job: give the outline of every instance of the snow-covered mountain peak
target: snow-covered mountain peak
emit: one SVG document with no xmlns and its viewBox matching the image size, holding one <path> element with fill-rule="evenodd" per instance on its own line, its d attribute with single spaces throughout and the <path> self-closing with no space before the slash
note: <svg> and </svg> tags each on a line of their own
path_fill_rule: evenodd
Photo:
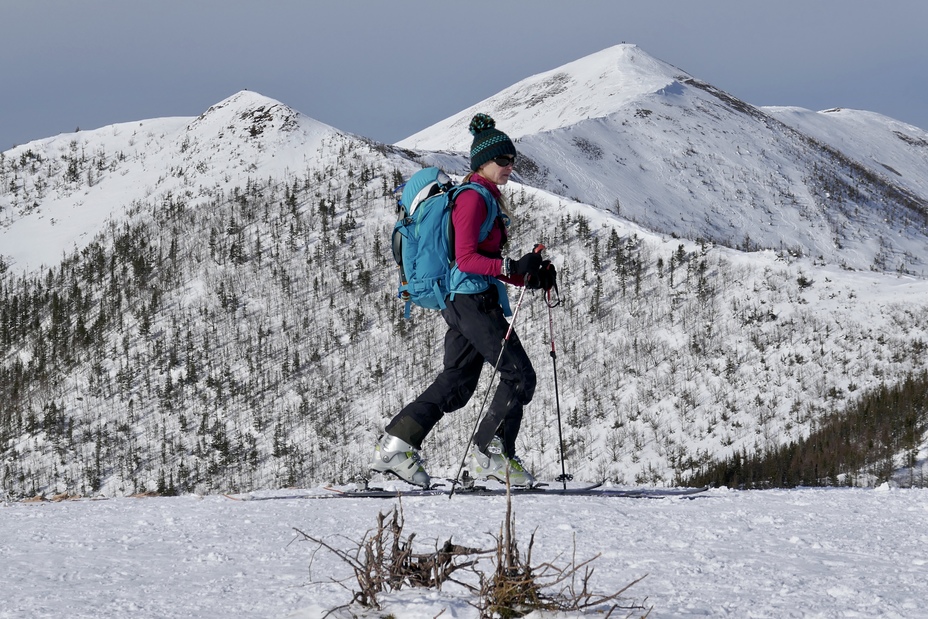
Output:
<svg viewBox="0 0 928 619">
<path fill-rule="evenodd" d="M 277 177 L 304 167 L 308 158 L 317 157 L 327 140 L 340 143 L 356 139 L 268 97 L 245 89 L 210 107 L 198 117 L 163 118 L 124 123 L 36 141 L 5 152 L 0 170 L 5 181 L 0 190 L 0 260 L 25 270 L 55 263 L 65 251 L 78 248 L 102 229 L 108 218 L 120 218 L 134 202 L 142 203 L 170 195 L 203 198 L 216 190 L 245 184 L 250 176 Z M 36 245 L 35 238 L 47 240 Z"/>
<path fill-rule="evenodd" d="M 284 104 L 272 98 L 251 90 L 244 89 L 213 105 L 202 115 L 204 116 L 225 109 L 229 109 L 233 110 L 246 108 L 255 108 L 269 106 L 283 106 Z"/>
<path fill-rule="evenodd" d="M 928 186 L 921 171 L 925 169 L 924 132 L 877 115 L 836 111 L 804 114 L 757 107 L 653 57 L 633 45 L 618 45 L 524 80 L 398 143 L 401 147 L 421 151 L 468 153 L 472 139 L 466 127 L 475 112 L 489 113 L 517 143 L 516 177 L 532 186 L 621 215 L 654 231 L 710 240 L 730 247 L 785 249 L 849 268 L 924 273 L 928 260 L 923 247 L 928 236 L 924 213 L 928 207 Z M 422 153 L 423 160 L 440 166 L 443 162 L 433 153 Z"/>
<path fill-rule="evenodd" d="M 246 138 L 259 136 L 269 129 L 292 130 L 296 125 L 300 114 L 278 101 L 251 91 L 243 90 L 210 107 L 188 125 L 187 132 L 209 134 L 217 131 L 221 133 L 227 130 Z"/>
<path fill-rule="evenodd" d="M 552 70 L 529 77 L 441 122 L 398 142 L 399 146 L 416 149 L 467 151 L 472 139 L 467 129 L 470 120 L 476 112 L 488 113 L 496 119 L 498 126 L 515 139 L 525 136 L 571 126 L 586 120 L 607 116 L 643 96 L 654 94 L 677 94 L 682 90 L 679 81 L 691 78 L 686 73 L 649 55 L 633 44 L 620 44 L 590 55 Z"/>
<path fill-rule="evenodd" d="M 225 165 L 224 161 L 246 161 L 251 171 L 269 164 L 276 168 L 281 167 L 261 154 L 270 149 L 274 151 L 274 158 L 302 160 L 306 153 L 317 151 L 325 138 L 345 134 L 337 129 L 313 119 L 274 99 L 249 90 L 242 90 L 212 106 L 202 114 L 191 121 L 178 137 L 186 159 L 201 167 L 204 161 L 216 161 L 216 165 Z"/>
</svg>

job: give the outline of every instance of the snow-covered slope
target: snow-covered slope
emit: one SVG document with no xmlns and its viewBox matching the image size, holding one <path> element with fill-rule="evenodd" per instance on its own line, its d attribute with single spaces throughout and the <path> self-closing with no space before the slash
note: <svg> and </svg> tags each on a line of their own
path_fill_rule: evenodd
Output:
<svg viewBox="0 0 928 619">
<path fill-rule="evenodd" d="M 529 184 L 610 211 L 659 232 L 709 240 L 736 248 L 787 250 L 851 268 L 927 272 L 928 187 L 917 171 L 925 160 L 928 134 L 913 127 L 893 128 L 876 118 L 863 139 L 836 141 L 802 123 L 780 122 L 777 118 L 646 54 L 634 45 L 620 45 L 525 80 L 397 144 L 403 148 L 468 152 L 470 141 L 466 126 L 475 111 L 489 113 L 516 141 L 521 156 L 515 171 Z"/>
<path fill-rule="evenodd" d="M 471 138 L 466 127 L 476 112 L 490 112 L 497 121 L 499 127 L 514 139 L 549 131 L 569 128 L 583 121 L 609 116 L 625 106 L 632 105 L 641 97 L 656 93 L 678 91 L 679 81 L 690 78 L 687 74 L 648 55 L 634 45 L 619 45 L 596 53 L 553 70 L 529 77 L 495 95 L 401 141 L 397 145 L 407 148 L 436 151 L 451 150 L 462 152 L 469 150 Z"/>
<path fill-rule="evenodd" d="M 919 128 L 874 112 L 848 109 L 833 109 L 817 112 L 795 107 L 763 107 L 764 111 L 784 123 L 845 154 L 871 169 L 886 173 L 893 182 L 919 196 L 928 196 L 928 134 Z"/>
<path fill-rule="evenodd" d="M 326 137 L 346 135 L 271 99 L 250 91 L 242 91 L 218 103 L 196 118 L 178 117 L 117 124 L 90 131 L 62 135 L 25 144 L 4 153 L 0 171 L 6 181 L 0 185 L 0 257 L 19 271 L 57 264 L 64 253 L 82 247 L 103 229 L 106 220 L 124 218 L 134 205 L 162 198 L 198 202 L 209 192 L 228 190 L 250 178 L 285 177 L 303 169 L 317 154 Z"/>
</svg>

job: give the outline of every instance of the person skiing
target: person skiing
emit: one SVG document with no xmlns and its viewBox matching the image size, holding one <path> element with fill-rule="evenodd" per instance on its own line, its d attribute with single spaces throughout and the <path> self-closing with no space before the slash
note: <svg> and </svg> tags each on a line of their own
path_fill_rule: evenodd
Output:
<svg viewBox="0 0 928 619">
<path fill-rule="evenodd" d="M 419 454 L 423 440 L 445 414 L 462 408 L 475 392 L 484 362 L 498 363 L 500 381 L 486 414 L 476 431 L 467 459 L 468 471 L 476 479 L 495 478 L 504 482 L 508 471 L 512 485 L 531 486 L 535 480 L 515 453 L 516 439 L 520 429 L 524 406 L 533 399 L 537 375 L 515 331 L 503 344 L 509 325 L 505 317 L 510 313 L 504 283 L 541 289 L 543 278 L 553 279 L 553 267 L 545 260 L 546 273 L 542 274 L 543 262 L 540 252 L 529 252 L 517 260 L 502 256 L 502 251 L 508 240 L 506 202 L 499 187 L 507 184 L 518 152 L 510 138 L 495 127 L 495 121 L 488 115 L 476 114 L 468 128 L 474 137 L 470 151 L 471 171 L 463 182 L 477 183 L 488 189 L 495 203 L 488 204 L 477 190 L 463 190 L 457 196 L 452 216 L 457 277 L 452 277 L 452 290 L 441 313 L 448 327 L 444 341 L 444 368 L 431 385 L 392 419 L 375 447 L 372 470 L 392 473 L 413 484 L 428 487 L 431 481 Z M 498 213 L 494 227 L 484 241 L 478 241 L 480 227 L 492 210 Z"/>
</svg>

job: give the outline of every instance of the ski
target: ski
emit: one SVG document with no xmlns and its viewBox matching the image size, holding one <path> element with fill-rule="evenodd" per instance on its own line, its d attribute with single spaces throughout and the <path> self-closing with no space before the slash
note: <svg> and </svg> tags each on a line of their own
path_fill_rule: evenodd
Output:
<svg viewBox="0 0 928 619">
<path fill-rule="evenodd" d="M 514 496 L 531 495 L 607 497 L 620 498 L 689 498 L 697 496 L 707 491 L 709 487 L 693 488 L 603 488 L 602 482 L 585 486 L 564 488 L 545 485 L 538 485 L 531 487 L 513 487 L 508 491 Z M 352 498 L 393 498 L 435 496 L 447 496 L 452 494 L 452 490 L 444 487 L 418 488 L 380 488 L 342 489 L 326 487 L 333 495 L 308 495 L 307 498 L 321 496 Z M 480 485 L 454 487 L 453 496 L 504 496 L 508 493 L 506 487 L 491 487 Z"/>
<path fill-rule="evenodd" d="M 399 486 L 373 487 L 366 485 L 359 487 L 348 487 L 326 486 L 309 491 L 297 493 L 262 495 L 251 494 L 239 495 L 222 495 L 229 499 L 239 501 L 288 500 L 305 499 L 370 498 L 390 499 L 395 498 L 443 496 L 506 496 L 507 490 L 503 485 L 491 486 L 478 482 L 469 486 L 458 485 L 453 489 L 441 483 L 428 488 L 420 488 L 408 486 Z M 626 488 L 604 487 L 604 482 L 564 488 L 560 485 L 541 483 L 531 487 L 512 487 L 510 491 L 513 496 L 559 496 L 621 498 L 695 498 L 709 490 L 709 486 L 697 488 Z"/>
<path fill-rule="evenodd" d="M 566 495 L 584 495 L 602 486 L 602 482 L 580 487 L 565 488 L 561 487 L 552 487 L 545 483 L 541 483 L 528 487 L 512 487 L 510 490 L 512 495 L 535 494 Z M 454 495 L 469 495 L 483 496 L 506 495 L 508 490 L 504 487 L 490 487 L 476 483 L 472 485 L 462 485 L 455 487 L 453 491 Z M 449 490 L 446 494 L 453 493 Z"/>
<path fill-rule="evenodd" d="M 449 495 L 449 490 L 440 488 L 389 489 L 383 488 L 371 488 L 351 490 L 342 490 L 329 487 L 325 489 L 336 494 L 327 495 L 333 497 L 356 498 L 389 498 Z"/>
<path fill-rule="evenodd" d="M 708 486 L 694 488 L 629 488 L 625 489 L 607 488 L 589 494 L 594 495 L 623 498 L 671 498 L 675 497 L 690 498 L 698 496 L 708 491 Z"/>
</svg>

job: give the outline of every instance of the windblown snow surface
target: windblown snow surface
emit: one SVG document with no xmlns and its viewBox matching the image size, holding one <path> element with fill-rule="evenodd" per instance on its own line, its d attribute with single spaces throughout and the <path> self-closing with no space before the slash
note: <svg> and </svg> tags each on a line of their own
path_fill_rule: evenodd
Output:
<svg viewBox="0 0 928 619">
<path fill-rule="evenodd" d="M 534 532 L 533 565 L 545 561 L 567 566 L 576 547 L 577 560 L 595 558 L 592 590 L 610 594 L 640 578 L 620 599 L 626 607 L 643 606 L 645 610 L 617 609 L 612 617 L 661 617 L 861 617 L 914 618 L 928 616 L 928 490 L 883 487 L 875 489 L 809 489 L 754 491 L 712 490 L 696 499 L 636 499 L 523 496 L 513 498 L 517 538 L 523 551 Z M 299 496 L 324 490 L 257 492 L 237 499 L 278 498 L 274 500 L 233 500 L 218 495 L 4 504 L 0 509 L 0 618 L 62 617 L 203 618 L 245 617 L 315 619 L 348 602 L 357 586 L 346 563 L 299 535 L 298 530 L 349 552 L 374 525 L 377 514 L 400 506 L 395 499 L 302 500 Z M 492 548 L 505 518 L 506 497 L 431 497 L 403 498 L 404 534 L 415 533 L 417 551 L 428 552 L 447 539 L 469 547 Z M 441 591 L 412 589 L 382 596 L 383 609 L 366 612 L 357 607 L 335 611 L 332 617 L 477 618 L 476 599 L 458 586 L 447 586 Z M 532 613 L 530 618 L 582 616 Z M 483 572 L 492 573 L 491 559 L 484 559 Z"/>
</svg>

